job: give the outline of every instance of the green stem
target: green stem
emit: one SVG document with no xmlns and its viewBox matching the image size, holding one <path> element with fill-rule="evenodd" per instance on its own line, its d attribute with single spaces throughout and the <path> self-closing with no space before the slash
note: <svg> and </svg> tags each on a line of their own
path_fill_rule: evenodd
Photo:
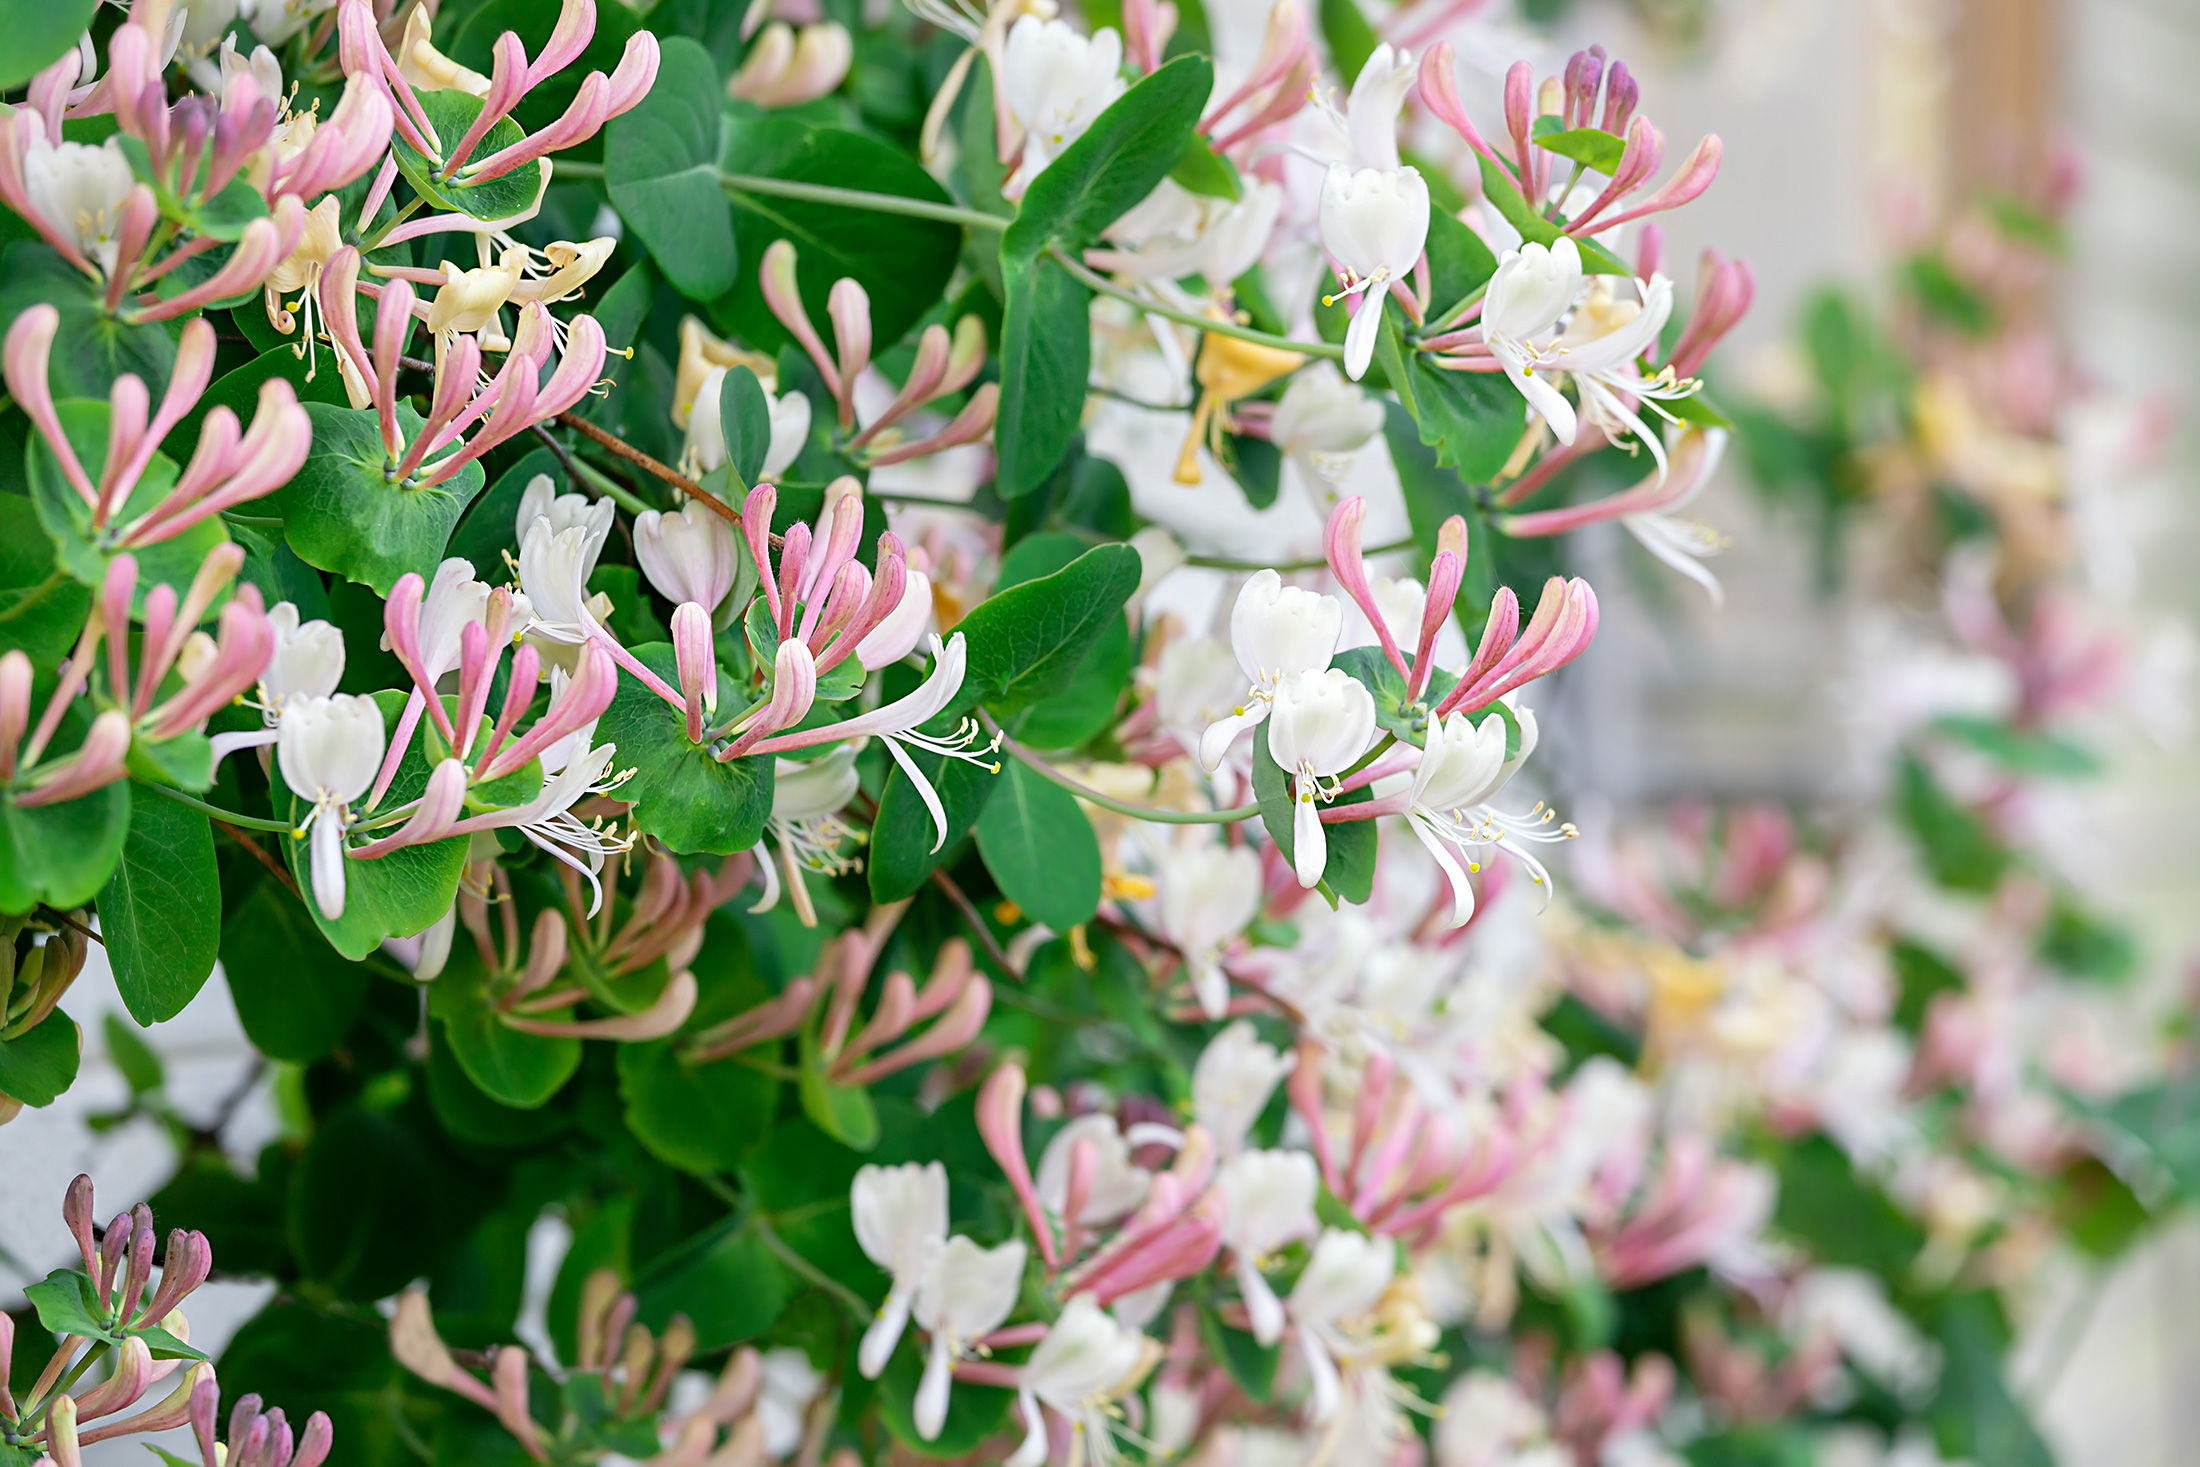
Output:
<svg viewBox="0 0 2200 1467">
<path fill-rule="evenodd" d="M 575 469 L 601 493 L 632 514 L 637 515 L 648 511 L 652 508 L 631 491 L 620 485 L 575 454 L 571 459 Z"/>
<path fill-rule="evenodd" d="M 1180 825 L 1233 823 L 1257 816 L 1260 812 L 1257 804 L 1219 811 L 1169 811 L 1140 806 L 1105 795 L 1064 774 L 1026 749 L 1002 730 L 989 714 L 980 708 L 978 716 L 988 730 L 999 737 L 1003 748 L 1031 769 L 1085 801 L 1111 811 L 1149 822 Z"/>
<path fill-rule="evenodd" d="M 1221 557 L 1186 555 L 1185 564 L 1198 567 L 1250 572 L 1272 568 L 1280 573 L 1319 570 L 1328 566 L 1325 557 L 1279 563 L 1240 561 Z M 1415 549 L 1415 542 L 1409 538 L 1365 549 L 1363 554 L 1370 557 Z"/>
<path fill-rule="evenodd" d="M 1455 328 L 1458 320 L 1476 303 L 1482 300 L 1487 291 L 1487 281 L 1453 304 L 1435 323 L 1426 326 L 1414 334 L 1417 339 L 1444 334 Z"/>
<path fill-rule="evenodd" d="M 11 621 L 36 606 L 68 579 L 65 573 L 57 569 L 44 580 L 30 589 L 10 607 L 0 613 L 0 622 Z"/>
<path fill-rule="evenodd" d="M 908 197 L 743 174 L 720 173 L 721 188 L 731 196 L 756 195 L 788 198 L 808 202 L 933 220 L 973 229 L 1003 232 L 1013 220 L 985 212 Z"/>
<path fill-rule="evenodd" d="M 1046 253 L 1070 275 L 1088 288 L 1130 304 L 1147 314 L 1160 316 L 1203 331 L 1301 355 L 1342 359 L 1343 345 L 1323 342 L 1307 342 L 1277 336 L 1213 318 L 1175 309 L 1127 291 L 1072 257 L 1058 246 L 1050 246 Z"/>
<path fill-rule="evenodd" d="M 359 248 L 363 256 L 379 248 L 388 235 L 420 209 L 425 201 L 424 197 L 417 197 L 396 213 L 375 235 L 372 240 L 360 242 Z"/>
<path fill-rule="evenodd" d="M 751 1212 L 748 1223 L 757 1236 L 782 1264 L 813 1285 L 823 1290 L 847 1307 L 859 1323 L 869 1325 L 876 1311 L 851 1289 L 800 1254 L 779 1237 L 762 1211 Z"/>
<path fill-rule="evenodd" d="M 284 834 L 290 833 L 294 827 L 289 823 L 248 816 L 207 803 L 169 786 L 154 784 L 140 786 L 154 789 L 171 800 L 207 815 L 211 818 L 234 827 Z"/>
</svg>

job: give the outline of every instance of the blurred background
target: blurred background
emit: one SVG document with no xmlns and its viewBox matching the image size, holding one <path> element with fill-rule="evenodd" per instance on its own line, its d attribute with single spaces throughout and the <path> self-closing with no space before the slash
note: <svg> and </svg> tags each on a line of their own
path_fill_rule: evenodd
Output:
<svg viewBox="0 0 2200 1467">
<path fill-rule="evenodd" d="M 2188 1003 L 2200 929 L 2200 758 L 2188 740 L 2200 529 L 2187 490 L 2199 445 L 2185 429 L 2200 342 L 2200 7 L 2187 0 L 1524 0 L 1487 18 L 1489 79 L 1515 54 L 1551 65 L 1593 40 L 1635 68 L 1670 140 L 1719 132 L 1727 146 L 1720 183 L 1673 225 L 1665 255 L 1685 294 L 1696 253 L 1709 243 L 1755 266 L 1757 304 L 1713 366 L 1719 401 L 1748 411 L 1738 447 L 1695 512 L 1732 541 L 1714 565 L 1726 591 L 1723 609 L 1649 561 L 1611 524 L 1584 533 L 1580 562 L 1606 600 L 1601 636 L 1543 715 L 1556 792 L 1583 827 L 1652 823 L 1695 802 L 1771 801 L 1834 823 L 1883 807 L 1894 768 L 1887 731 L 1912 708 L 1960 707 L 1971 668 L 1928 651 L 1947 639 L 1932 583 L 1918 574 L 1896 474 L 1833 484 L 1766 470 L 1751 424 L 1811 422 L 1830 324 L 1899 315 L 1917 256 L 1999 197 L 2061 200 L 2056 268 L 2037 283 L 2035 311 L 2074 375 L 2056 431 L 2065 454 L 2087 432 L 2112 445 L 2060 465 L 2070 544 L 2061 576 L 2124 646 L 2124 685 L 2084 733 L 2102 768 L 2035 812 L 2057 871 L 2132 934 L 2137 958 L 2110 1006 L 2134 1048 Z M 260 1071 L 219 982 L 155 1035 L 157 1057 L 120 1009 L 97 952 L 65 1006 L 87 1034 L 85 1075 L 66 1097 L 0 1131 L 13 1183 L 0 1197 L 0 1290 L 41 1275 L 70 1252 L 52 1201 L 79 1169 L 118 1207 L 167 1181 L 180 1147 L 212 1141 L 245 1161 L 284 1129 L 283 1079 Z M 2200 1226 L 2168 1226 L 2111 1264 L 2051 1255 L 2024 1291 L 2016 1382 L 2069 1467 L 2188 1463 L 2200 1426 Z M 215 1283 L 193 1311 L 194 1342 L 212 1350 L 264 1300 L 263 1286 Z"/>
</svg>

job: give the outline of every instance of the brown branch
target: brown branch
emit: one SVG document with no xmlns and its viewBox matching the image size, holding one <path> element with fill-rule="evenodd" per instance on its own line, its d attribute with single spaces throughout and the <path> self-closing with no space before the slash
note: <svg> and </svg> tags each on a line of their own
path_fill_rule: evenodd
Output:
<svg viewBox="0 0 2200 1467">
<path fill-rule="evenodd" d="M 578 431 L 608 451 L 702 502 L 731 524 L 741 523 L 741 512 L 703 488 L 700 484 L 625 442 L 608 431 L 570 411 L 558 413 L 551 421 Z M 433 375 L 434 363 L 400 355 L 399 367 Z M 567 462 L 567 472 L 578 482 L 580 477 Z M 774 534 L 770 540 L 776 548 L 781 542 L 780 537 Z M 548 435 L 539 424 L 535 427 L 547 439 Z"/>
<path fill-rule="evenodd" d="M 280 883 L 295 897 L 303 902 L 303 896 L 294 878 L 274 857 L 246 835 L 240 828 L 215 819 L 212 824 L 217 826 L 234 841 L 245 849 L 273 874 Z"/>
<path fill-rule="evenodd" d="M 1022 977 L 975 906 L 961 888 L 943 869 L 936 867 L 930 872 L 931 879 L 960 911 L 990 956 L 1006 976 L 1022 981 Z"/>
<path fill-rule="evenodd" d="M 68 912 L 49 906 L 44 909 L 61 923 L 93 942 L 104 947 L 104 940 L 102 936 L 84 925 Z"/>
</svg>

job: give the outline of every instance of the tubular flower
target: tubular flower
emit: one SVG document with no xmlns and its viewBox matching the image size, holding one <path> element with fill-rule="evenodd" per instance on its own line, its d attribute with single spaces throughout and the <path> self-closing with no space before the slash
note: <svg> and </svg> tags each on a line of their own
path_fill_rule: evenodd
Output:
<svg viewBox="0 0 2200 1467">
<path fill-rule="evenodd" d="M 267 494 L 287 483 L 304 462 L 311 444 L 311 425 L 288 383 L 277 377 L 262 383 L 251 427 L 240 432 L 234 411 L 218 405 L 206 414 L 193 455 L 167 492 L 156 499 L 138 494 L 167 434 L 195 408 L 211 378 L 215 352 L 214 329 L 201 318 L 184 326 L 169 384 L 156 411 L 152 410 L 145 384 L 132 373 L 119 376 L 109 394 L 106 457 L 96 482 L 85 467 L 48 386 L 48 357 L 61 321 L 54 306 L 41 304 L 24 311 L 10 327 L 5 344 L 5 379 L 12 395 L 31 420 L 60 474 L 85 504 L 89 531 L 105 549 L 139 549 L 174 538 L 212 516 Z"/>
<path fill-rule="evenodd" d="M 1320 228 L 1323 247 L 1335 261 L 1341 290 L 1323 298 L 1325 305 L 1340 299 L 1358 297 L 1345 342 L 1344 371 L 1357 382 L 1369 367 L 1381 324 L 1382 308 L 1393 283 L 1405 281 L 1421 257 L 1429 227 L 1429 197 L 1426 183 L 1415 168 L 1351 168 L 1333 162 L 1325 175 L 1320 200 Z"/>
<path fill-rule="evenodd" d="M 375 405 L 385 450 L 384 476 L 389 483 L 407 488 L 436 488 L 495 446 L 574 407 L 601 376 L 606 350 L 605 337 L 592 316 L 576 315 L 567 326 L 563 350 L 558 352 L 550 318 L 540 301 L 523 306 L 502 367 L 482 383 L 482 344 L 462 333 L 439 343 L 429 411 L 409 442 L 397 413 L 397 376 L 418 310 L 412 284 L 399 278 L 380 286 L 371 352 L 359 333 L 356 305 L 360 256 L 348 245 L 331 258 L 319 281 L 324 323 L 346 369 L 345 378 L 356 406 Z M 555 354 L 556 370 L 541 376 Z"/>
<path fill-rule="evenodd" d="M 1238 735 L 1266 720 L 1281 682 L 1292 674 L 1327 669 L 1343 627 L 1341 608 L 1333 597 L 1285 586 L 1274 570 L 1261 570 L 1248 580 L 1232 609 L 1231 646 L 1250 684 L 1246 699 L 1231 716 L 1211 724 L 1200 739 L 1199 759 L 1208 770 L 1216 769 Z"/>
<path fill-rule="evenodd" d="M 1334 799 L 1339 790 L 1334 780 L 1364 754 L 1375 732 L 1374 700 L 1361 683 L 1340 669 L 1293 672 L 1276 689 L 1269 731 L 1269 752 L 1287 776 L 1293 809 L 1294 867 L 1300 886 L 1310 888 L 1320 883 L 1326 866 L 1327 845 L 1317 802 Z M 1321 778 L 1333 780 L 1329 790 L 1321 789 Z"/>
</svg>

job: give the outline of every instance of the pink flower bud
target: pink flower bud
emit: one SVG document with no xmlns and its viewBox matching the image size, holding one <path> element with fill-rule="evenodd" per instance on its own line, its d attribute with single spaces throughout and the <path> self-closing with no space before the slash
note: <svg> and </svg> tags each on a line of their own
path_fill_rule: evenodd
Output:
<svg viewBox="0 0 2200 1467">
<path fill-rule="evenodd" d="M 792 243 L 783 238 L 774 241 L 766 248 L 759 269 L 761 289 L 766 303 L 774 316 L 812 358 L 828 388 L 838 401 L 843 391 L 837 364 L 827 353 L 804 307 L 799 290 L 797 253 Z"/>
<path fill-rule="evenodd" d="M 1412 675 L 1374 598 L 1361 551 L 1361 528 L 1367 509 L 1363 498 L 1354 496 L 1339 503 L 1330 515 L 1325 531 L 1325 556 L 1333 573 L 1372 625 L 1385 654 L 1403 679 Z"/>
<path fill-rule="evenodd" d="M 1011 1062 L 999 1066 L 982 1086 L 976 1105 L 976 1120 L 985 1145 L 1012 1185 L 1032 1230 L 1040 1253 L 1051 1268 L 1057 1261 L 1054 1232 L 1037 1194 L 1023 1146 L 1021 1127 L 1022 1105 L 1027 1083 L 1023 1069 Z"/>
<path fill-rule="evenodd" d="M 1424 55 L 1419 74 L 1419 92 L 1425 106 L 1441 121 L 1452 128 L 1476 153 L 1493 162 L 1502 162 L 1494 149 L 1482 136 L 1464 109 L 1457 90 L 1453 48 L 1449 41 L 1442 41 Z"/>
<path fill-rule="evenodd" d="M 60 325 L 58 309 L 42 302 L 23 311 L 9 329 L 4 345 L 4 375 L 9 391 L 37 429 L 72 486 L 89 505 L 97 506 L 98 496 L 58 420 L 48 380 L 48 363 L 51 345 Z"/>
<path fill-rule="evenodd" d="M 715 713 L 717 672 L 712 642 L 709 612 L 699 604 L 691 601 L 680 604 L 673 615 L 671 629 L 679 682 L 685 706 L 687 735 L 691 742 L 700 743 L 704 737 L 706 704 Z"/>
</svg>

